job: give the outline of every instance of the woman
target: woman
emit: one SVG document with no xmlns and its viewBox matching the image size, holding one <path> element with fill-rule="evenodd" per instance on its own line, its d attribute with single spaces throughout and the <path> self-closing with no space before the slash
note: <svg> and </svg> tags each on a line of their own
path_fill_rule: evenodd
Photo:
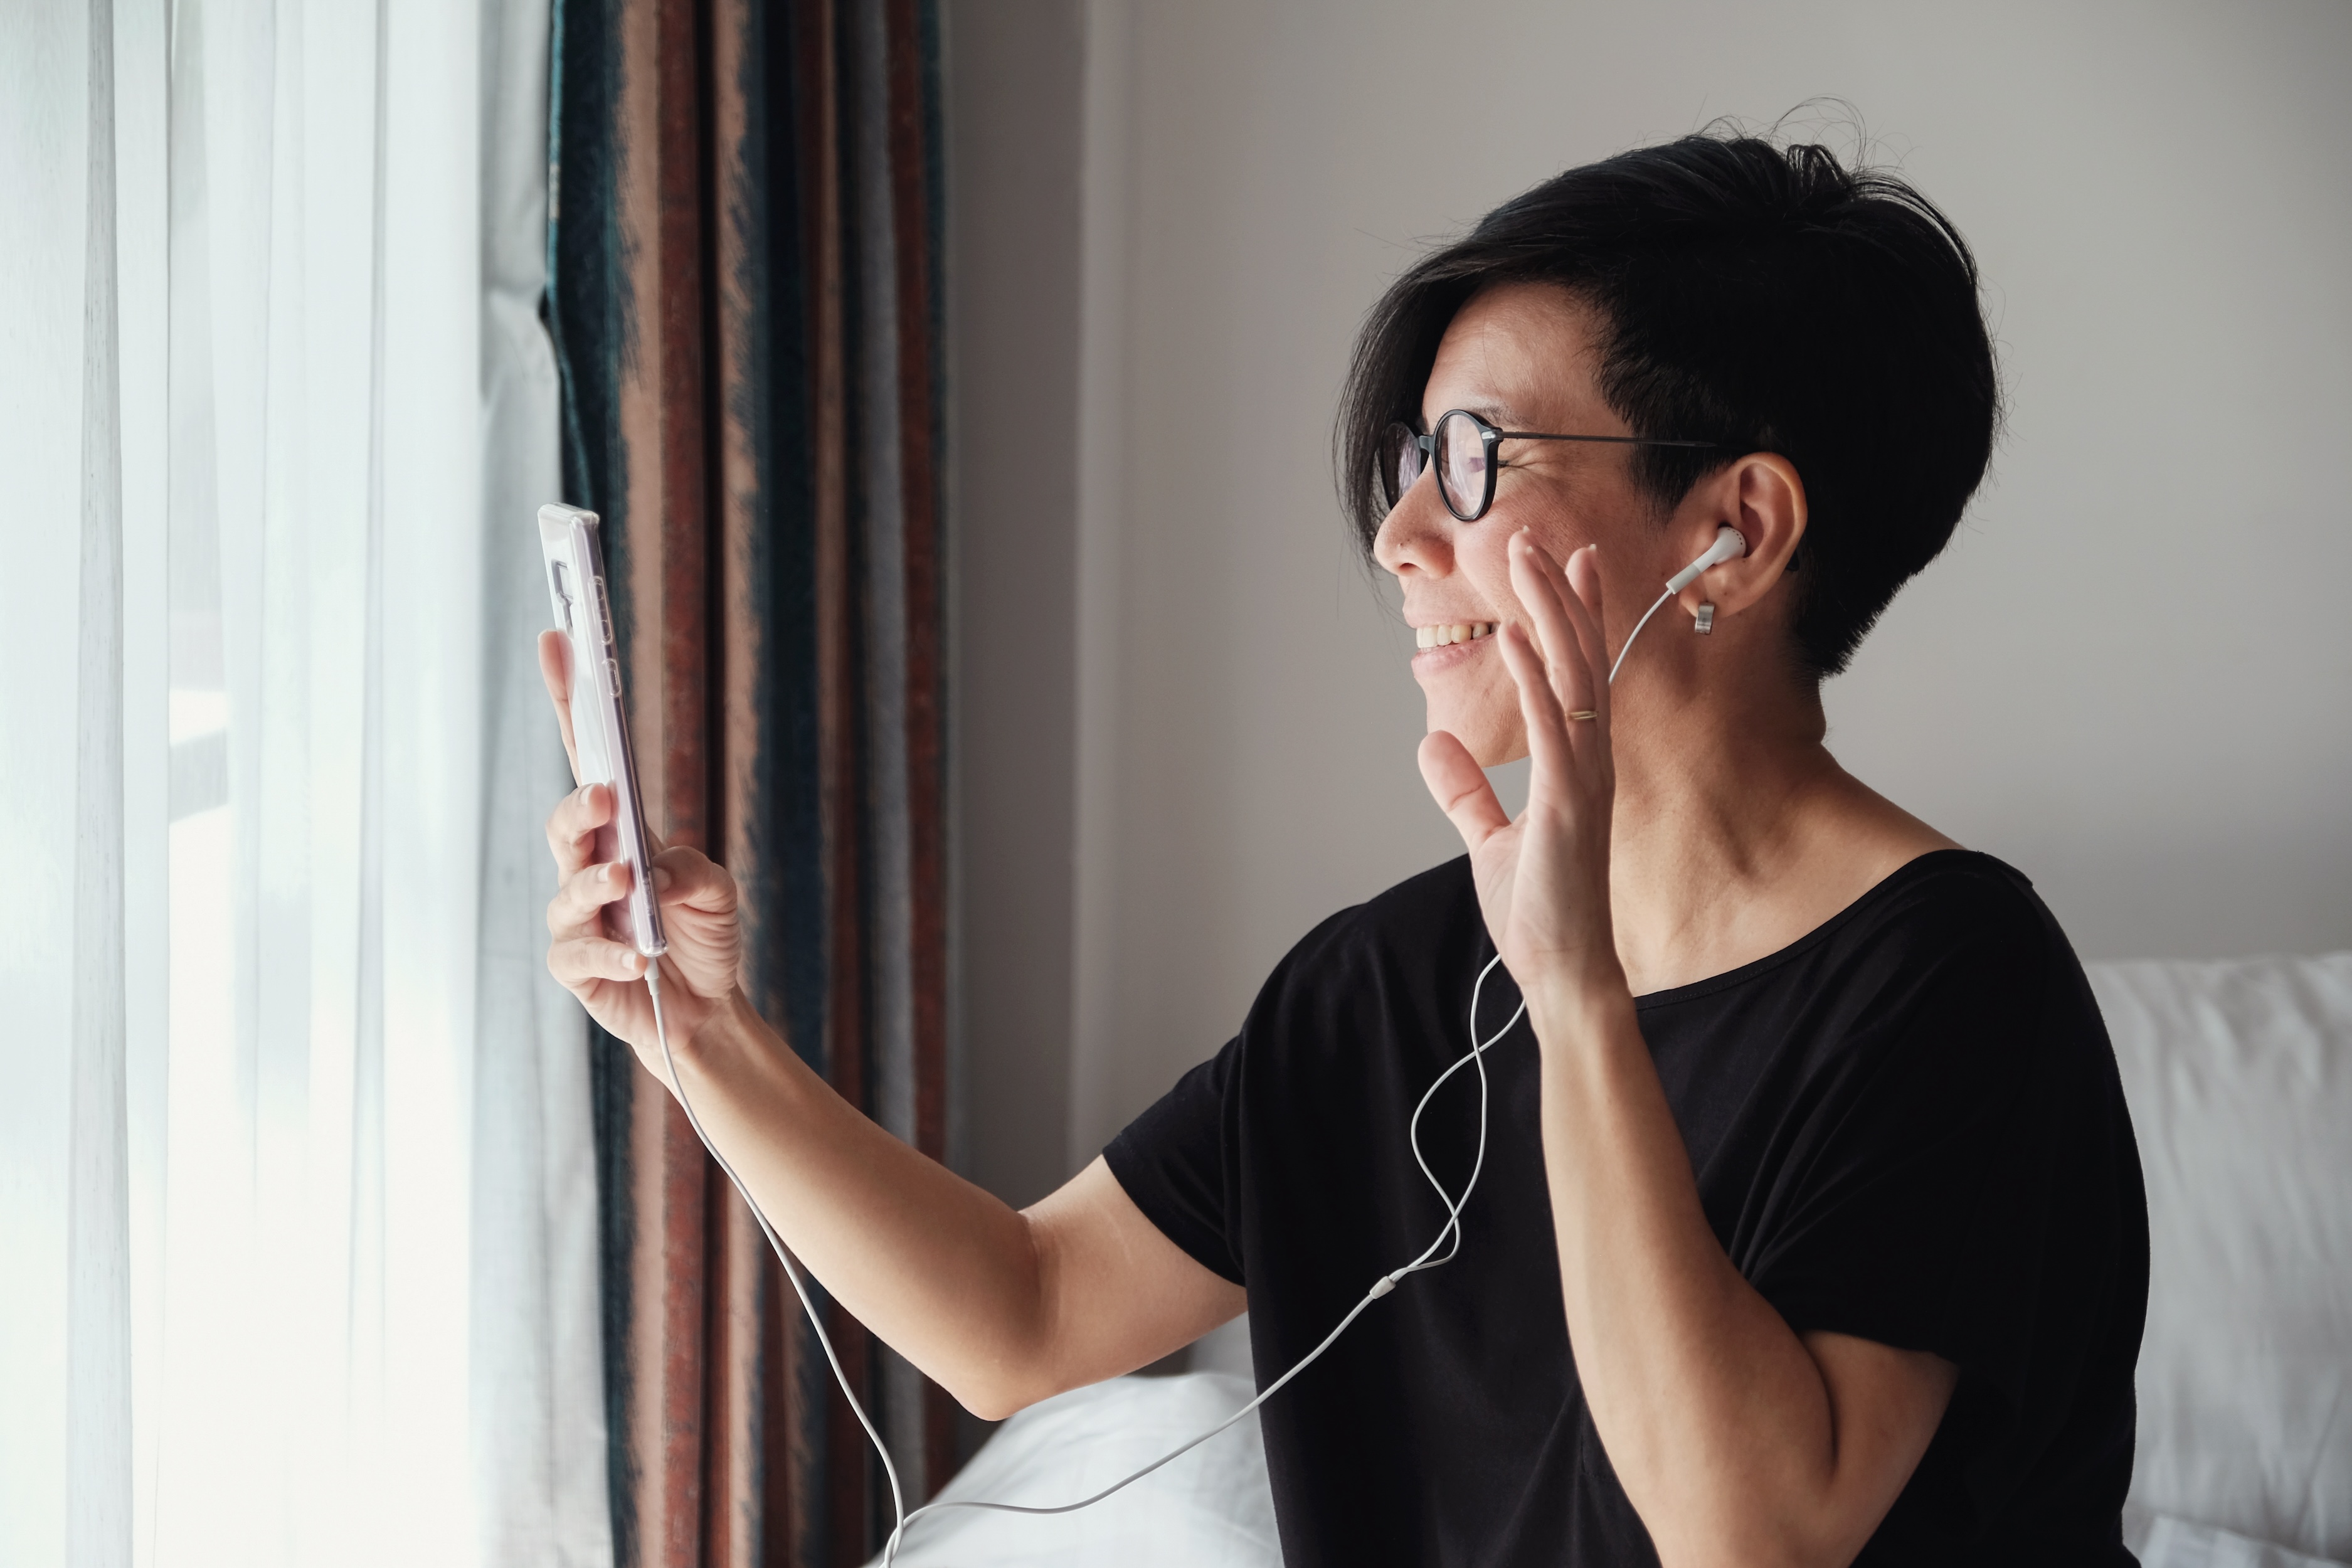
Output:
<svg viewBox="0 0 2352 1568">
<path fill-rule="evenodd" d="M 656 873 L 672 938 L 664 986 L 678 1072 L 704 1121 L 789 1245 L 851 1311 L 983 1417 L 1148 1363 L 1247 1309 L 1262 1384 L 1310 1351 L 1379 1276 L 1421 1253 L 1444 1216 L 1405 1139 L 1413 1106 L 1472 1037 L 1527 1011 L 1492 1048 L 1485 1167 L 1452 1263 L 1405 1279 L 1262 1414 L 1286 1556 L 1291 1563 L 2129 1563 L 2119 1537 L 2147 1256 L 2139 1172 L 2111 1053 L 2076 960 L 2022 876 L 1959 847 L 1847 775 L 1825 749 L 1820 691 L 1904 581 L 1941 550 L 1986 468 L 1999 403 L 1972 258 L 1941 215 L 1900 182 L 1748 138 L 1694 137 L 1572 171 L 1510 203 L 1402 278 L 1366 324 L 1340 420 L 1342 487 L 1374 558 L 1400 579 L 1430 717 L 1420 768 L 1469 853 L 1324 922 L 1275 971 L 1238 1034 L 1052 1198 L 1018 1214 L 899 1143 L 832 1094 L 740 996 L 732 882 L 692 850 L 664 852 Z M 660 1075 L 640 961 L 598 924 L 628 873 L 585 861 L 610 801 L 593 787 L 556 809 L 552 970 Z M 1476 1082 L 1458 1073 L 1423 1121 L 1430 1164 L 1456 1189 L 1476 1153 Z M 1745 547 L 1708 567 L 1625 645 L 1663 584 L 1728 529 Z M 1533 752 L 1528 808 L 1507 819 L 1480 770 Z M 1473 1026 L 1473 986 L 1498 953 Z"/>
</svg>

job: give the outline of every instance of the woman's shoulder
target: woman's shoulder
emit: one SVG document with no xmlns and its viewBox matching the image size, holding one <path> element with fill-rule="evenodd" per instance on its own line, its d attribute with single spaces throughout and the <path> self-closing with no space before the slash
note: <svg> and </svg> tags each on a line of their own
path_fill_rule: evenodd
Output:
<svg viewBox="0 0 2352 1568">
<path fill-rule="evenodd" d="M 2011 1021 L 2007 1037 L 2034 1054 L 2076 1045 L 2099 1057 L 2107 1056 L 2105 1030 L 2080 961 L 2056 918 L 2024 872 L 1988 853 L 1955 848 L 1922 856 L 1896 870 L 1853 911 L 1832 945 L 1832 965 L 1891 1001 L 2003 1016 Z"/>
<path fill-rule="evenodd" d="M 1928 852 L 1900 865 L 1826 922 L 1777 952 L 1707 981 L 1642 996 L 1638 1003 L 1647 1027 L 1685 1032 L 1729 1026 L 1740 1018 L 1801 1021 L 1806 1050 L 1829 1066 L 1850 1056 L 1885 1060 L 1938 1058 L 1965 1037 L 1967 1058 L 1985 1072 L 2008 1073 L 2073 1059 L 2090 1065 L 2108 1058 L 2105 1032 L 2079 962 L 2056 921 L 2022 872 L 1987 853 L 1950 847 Z"/>
<path fill-rule="evenodd" d="M 1327 1032 L 1339 1026 L 1353 1036 L 1370 1016 L 1451 1015 L 1454 990 L 1466 986 L 1478 967 L 1493 956 L 1465 855 L 1413 875 L 1365 900 L 1334 912 L 1300 938 L 1268 975 L 1252 1010 L 1253 1021 L 1286 1035 Z"/>
<path fill-rule="evenodd" d="M 1901 865 L 1832 922 L 1849 943 L 1889 942 L 1925 955 L 1971 956 L 1980 961 L 2014 963 L 2027 959 L 2079 967 L 2059 923 L 2024 873 L 1989 853 L 1956 847 L 1925 853 Z"/>
<path fill-rule="evenodd" d="M 1809 917 L 1794 947 L 1916 946 L 1935 952 L 2038 950 L 2064 945 L 2062 932 L 2025 874 L 1994 856 L 1962 845 L 1842 770 L 1804 812 L 1794 838 L 1801 857 L 1789 870 L 1779 905 L 1787 916 Z"/>
<path fill-rule="evenodd" d="M 1761 987 L 1793 984 L 1811 992 L 1833 974 L 1863 969 L 1905 972 L 1963 963 L 2013 968 L 2021 959 L 2038 959 L 2065 946 L 2063 935 L 2024 875 L 1988 854 L 1956 847 L 1931 850 L 1902 862 L 1807 931 L 1772 952 L 1704 979 L 1644 994 L 1637 1001 L 1645 1012 Z"/>
<path fill-rule="evenodd" d="M 1861 1012 L 1913 1020 L 1904 1033 L 1927 1040 L 1965 1032 L 1972 1056 L 2038 1076 L 2071 1064 L 2098 1079 L 2113 1077 L 2112 1052 L 2082 964 L 2056 919 L 2024 872 L 1987 853 L 1952 848 L 1923 856 L 1897 869 L 1853 911 L 1825 954 L 1824 971 L 1871 1001 Z"/>
<path fill-rule="evenodd" d="M 1466 854 L 1412 875 L 1365 900 L 1332 913 L 1300 939 L 1285 961 L 1286 966 L 1376 963 L 1391 963 L 1404 956 L 1419 960 L 1458 952 L 1465 957 L 1486 943 L 1486 931 Z"/>
</svg>

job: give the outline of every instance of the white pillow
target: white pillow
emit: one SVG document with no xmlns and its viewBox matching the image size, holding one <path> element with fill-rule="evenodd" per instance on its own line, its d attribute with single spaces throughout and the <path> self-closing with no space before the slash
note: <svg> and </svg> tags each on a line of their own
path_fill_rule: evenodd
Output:
<svg viewBox="0 0 2352 1568">
<path fill-rule="evenodd" d="M 2320 958 L 2092 964 L 2089 973 L 2115 1045 L 2146 1177 L 2151 1226 L 2150 1303 L 2137 1375 L 2137 1456 L 2130 1501 L 2142 1515 L 2187 1520 L 2318 1557 L 2352 1560 L 2352 952 Z M 2250 1563 L 2225 1553 L 2184 1562 Z"/>
<path fill-rule="evenodd" d="M 897 1562 L 901 1568 L 984 1568 L 1001 1564 L 1055 1568 L 1280 1568 L 1281 1558 L 1259 1425 L 1254 1415 L 1118 1493 L 1074 1514 L 1041 1517 L 959 1508 L 911 1524 Z M 1087 1497 L 1234 1415 L 1255 1395 L 1249 1380 L 1213 1372 L 1160 1377 L 1126 1376 L 1058 1395 L 1009 1418 L 941 1492 L 940 1500 L 967 1499 L 1050 1506 Z"/>
</svg>

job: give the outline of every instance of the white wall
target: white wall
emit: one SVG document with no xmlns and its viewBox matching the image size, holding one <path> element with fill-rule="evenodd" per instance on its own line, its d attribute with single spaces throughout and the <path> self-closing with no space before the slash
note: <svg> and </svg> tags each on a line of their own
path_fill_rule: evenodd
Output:
<svg viewBox="0 0 2352 1568">
<path fill-rule="evenodd" d="M 955 935 L 963 1136 L 956 1140 L 967 1174 L 1018 1205 L 1041 1197 L 1065 1177 L 1071 1035 L 1076 547 L 1076 470 L 1066 440 L 1040 440 L 1038 432 L 1066 431 L 1077 423 L 1080 113 L 1083 85 L 1083 9 L 1076 0 L 950 0 L 945 8 L 947 172 L 950 205 L 947 275 L 955 579 L 953 675 L 959 915 Z"/>
<path fill-rule="evenodd" d="M 2190 956 L 2352 946 L 2352 612 L 2340 604 L 2347 516 L 2334 459 L 2352 444 L 2352 146 L 2333 111 L 2352 52 L 2352 10 L 2336 4 L 2204 5 L 1563 5 L 1529 0 L 1093 3 L 1087 70 L 1118 118 L 1094 123 L 1080 260 L 1095 313 L 1083 325 L 1109 494 L 1070 523 L 1072 549 L 1112 563 L 1117 593 L 1079 617 L 1069 657 L 1114 673 L 1113 717 L 1073 725 L 1073 758 L 1103 745 L 1114 765 L 1079 774 L 1075 812 L 1110 826 L 1075 866 L 1067 1164 L 1076 1164 L 1233 1030 L 1268 966 L 1316 920 L 1458 849 L 1413 769 L 1422 713 L 1391 591 L 1368 582 L 1338 521 L 1328 458 L 1334 395 L 1360 314 L 1410 257 L 1558 169 L 1733 115 L 1761 123 L 1822 94 L 1850 100 L 1889 160 L 1950 213 L 1979 250 L 2013 407 L 1994 476 L 1946 557 L 1903 595 L 1829 697 L 1832 746 L 1850 767 L 1948 832 L 2032 874 L 2086 956 Z M 950 83 L 960 28 L 982 6 L 951 6 Z M 960 233 L 988 226 L 992 215 L 959 206 Z M 993 720 L 968 704 L 965 734 Z"/>
</svg>

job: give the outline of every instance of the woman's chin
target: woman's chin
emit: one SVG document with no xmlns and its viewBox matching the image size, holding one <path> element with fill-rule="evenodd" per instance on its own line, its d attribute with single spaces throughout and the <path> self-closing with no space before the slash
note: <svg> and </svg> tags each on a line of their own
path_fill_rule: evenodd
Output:
<svg viewBox="0 0 2352 1568">
<path fill-rule="evenodd" d="M 1529 754 L 1525 735 L 1515 710 L 1503 721 L 1491 713 L 1448 711 L 1446 707 L 1433 701 L 1429 704 L 1426 730 L 1429 733 L 1447 732 L 1461 743 L 1481 768 L 1491 768 L 1519 760 Z"/>
<path fill-rule="evenodd" d="M 1428 732 L 1446 731 L 1455 737 L 1483 767 L 1492 767 L 1527 754 L 1527 747 L 1517 688 L 1502 668 L 1491 637 L 1474 643 L 1423 651 L 1414 658 L 1413 672 L 1424 693 Z"/>
</svg>

